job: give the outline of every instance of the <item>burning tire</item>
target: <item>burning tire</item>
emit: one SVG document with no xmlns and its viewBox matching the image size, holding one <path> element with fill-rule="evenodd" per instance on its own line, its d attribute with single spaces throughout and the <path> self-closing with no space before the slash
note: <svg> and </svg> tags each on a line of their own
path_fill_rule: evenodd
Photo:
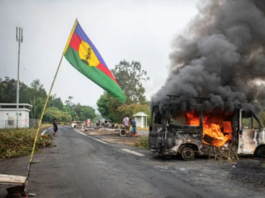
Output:
<svg viewBox="0 0 265 198">
<path fill-rule="evenodd" d="M 261 146 L 263 147 L 258 148 L 257 152 L 257 156 L 261 158 L 265 158 L 265 146 Z"/>
<path fill-rule="evenodd" d="M 194 160 L 194 156 L 195 154 L 193 149 L 188 147 L 186 147 L 182 149 L 181 155 L 183 159 L 187 161 L 190 160 Z"/>
<path fill-rule="evenodd" d="M 120 132 L 120 136 L 126 136 L 126 131 L 123 129 L 121 129 Z"/>
</svg>

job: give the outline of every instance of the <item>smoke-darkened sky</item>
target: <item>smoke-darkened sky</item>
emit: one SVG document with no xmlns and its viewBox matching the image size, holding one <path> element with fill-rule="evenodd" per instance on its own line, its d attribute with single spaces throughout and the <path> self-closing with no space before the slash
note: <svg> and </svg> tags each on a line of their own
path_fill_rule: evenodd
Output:
<svg viewBox="0 0 265 198">
<path fill-rule="evenodd" d="M 255 111 L 260 111 L 265 104 L 265 85 L 256 82 L 264 82 L 265 78 L 265 16 L 263 11 L 264 5 L 263 1 L 259 0 L 255 1 L 251 0 L 205 0 L 200 3 L 200 11 L 196 18 L 188 27 L 186 34 L 177 37 L 173 43 L 174 49 L 170 55 L 171 63 L 170 65 L 171 71 L 166 82 L 153 99 L 153 103 L 163 104 L 168 95 L 174 95 L 181 96 L 174 102 L 178 109 L 189 110 L 186 108 L 198 106 L 193 97 L 203 97 L 209 99 L 203 103 L 204 110 L 211 111 L 217 108 L 227 111 L 232 111 L 238 107 L 242 107 L 246 110 Z"/>
<path fill-rule="evenodd" d="M 197 13 L 196 5 L 199 0 L 168 0 L 164 1 L 158 0 L 116 0 L 112 1 L 106 0 L 44 0 L 40 1 L 26 0 L 0 0 L 0 78 L 7 76 L 14 78 L 17 76 L 17 47 L 15 27 L 19 25 L 24 28 L 24 41 L 21 47 L 21 58 L 20 79 L 28 85 L 35 79 L 40 79 L 47 91 L 50 86 L 71 29 L 76 18 L 78 18 L 79 22 L 84 30 L 98 49 L 110 69 L 113 69 L 120 60 L 135 61 L 141 62 L 143 69 L 147 70 L 151 80 L 144 84 L 147 98 L 156 92 L 164 83 L 168 75 L 169 65 L 169 55 L 172 50 L 171 44 L 176 35 L 181 33 L 189 22 Z M 103 90 L 78 72 L 64 59 L 53 92 L 60 96 L 64 102 L 68 96 L 73 96 L 75 103 L 79 102 L 84 105 L 88 105 L 95 106 L 98 99 L 103 92 Z"/>
</svg>

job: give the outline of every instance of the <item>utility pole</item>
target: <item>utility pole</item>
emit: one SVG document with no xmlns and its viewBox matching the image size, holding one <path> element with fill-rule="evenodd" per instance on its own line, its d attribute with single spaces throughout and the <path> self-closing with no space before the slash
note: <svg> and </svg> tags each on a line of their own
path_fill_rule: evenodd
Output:
<svg viewBox="0 0 265 198">
<path fill-rule="evenodd" d="M 22 41 L 23 43 L 23 28 L 19 27 L 16 27 L 16 40 L 18 43 L 18 64 L 17 79 L 17 94 L 16 98 L 17 108 L 17 113 L 16 128 L 18 128 L 19 118 L 19 76 L 20 60 L 20 46 Z"/>
</svg>

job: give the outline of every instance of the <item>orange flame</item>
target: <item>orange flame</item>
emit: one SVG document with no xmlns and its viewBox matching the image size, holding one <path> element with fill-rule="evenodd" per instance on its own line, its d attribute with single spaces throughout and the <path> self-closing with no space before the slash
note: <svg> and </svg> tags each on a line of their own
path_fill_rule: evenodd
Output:
<svg viewBox="0 0 265 198">
<path fill-rule="evenodd" d="M 208 142 L 203 139 L 203 143 L 209 145 L 220 147 L 224 146 L 228 140 L 232 140 L 232 136 L 231 131 L 232 133 L 231 126 L 231 122 L 222 122 L 222 125 L 212 122 L 210 116 L 204 116 L 203 121 L 203 136 L 204 138 L 208 136 L 211 137 L 212 141 Z M 200 124 L 200 118 L 195 113 L 187 112 L 186 113 L 186 124 L 192 126 L 199 126 Z M 223 124 L 224 131 L 229 134 L 227 134 L 223 133 L 221 128 Z"/>
</svg>

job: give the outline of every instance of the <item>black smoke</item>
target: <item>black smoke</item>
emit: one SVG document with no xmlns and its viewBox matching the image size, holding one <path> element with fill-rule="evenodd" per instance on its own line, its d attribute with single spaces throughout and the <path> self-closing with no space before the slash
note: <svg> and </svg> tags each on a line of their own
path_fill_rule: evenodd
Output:
<svg viewBox="0 0 265 198">
<path fill-rule="evenodd" d="M 232 0 L 202 0 L 198 6 L 199 12 L 195 19 L 191 22 L 184 34 L 177 37 L 173 43 L 173 51 L 170 55 L 171 64 L 169 76 L 165 84 L 152 99 L 151 106 L 156 105 L 160 106 L 160 110 L 171 108 L 183 111 L 195 109 L 198 107 L 198 101 L 195 97 L 207 98 L 202 103 L 205 111 L 210 111 L 220 109 L 226 111 L 232 111 L 237 107 L 242 107 L 247 110 L 254 112 L 260 111 L 265 103 L 265 86 L 256 82 L 260 82 L 265 79 L 265 17 L 262 11 L 264 5 L 263 0 Z M 173 101 L 168 101 L 167 95 L 171 95 L 180 96 Z"/>
</svg>

